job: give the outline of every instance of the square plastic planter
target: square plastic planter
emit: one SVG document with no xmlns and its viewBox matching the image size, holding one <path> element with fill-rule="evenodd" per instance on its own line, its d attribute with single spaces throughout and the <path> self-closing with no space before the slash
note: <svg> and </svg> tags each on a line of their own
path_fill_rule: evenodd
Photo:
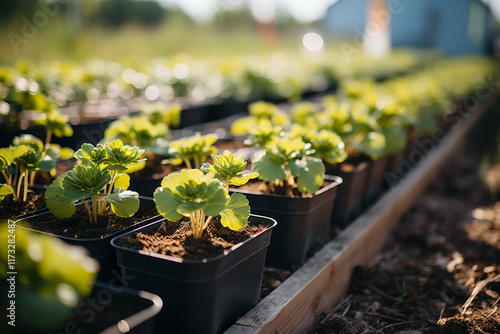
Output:
<svg viewBox="0 0 500 334">
<path fill-rule="evenodd" d="M 149 292 L 136 290 L 120 286 L 95 282 L 91 296 L 83 300 L 79 305 L 80 309 L 85 311 L 86 318 L 80 317 L 77 323 L 82 331 L 81 333 L 119 334 L 123 333 L 142 334 L 154 334 L 155 316 L 159 313 L 162 308 L 163 303 L 160 297 Z M 89 306 L 98 304 L 99 313 L 91 314 L 92 308 Z"/>
<path fill-rule="evenodd" d="M 41 231 L 22 225 L 17 225 L 17 227 L 26 229 L 35 232 L 50 235 L 61 239 L 67 243 L 84 247 L 89 251 L 91 257 L 95 258 L 100 263 L 100 269 L 96 280 L 103 281 L 117 280 L 121 282 L 120 271 L 116 261 L 116 255 L 113 248 L 110 243 L 113 238 L 145 225 L 152 222 L 160 220 L 162 218 L 159 214 L 135 224 L 122 230 L 109 235 L 103 238 L 79 239 L 53 234 Z M 31 221 L 35 221 L 40 218 L 52 214 L 47 210 L 28 216 L 24 216 L 20 219 L 29 224 Z M 141 205 L 145 205 L 154 207 L 154 200 L 150 197 L 144 197 L 140 196 Z"/>
<path fill-rule="evenodd" d="M 372 204 L 381 196 L 385 189 L 385 182 L 384 175 L 387 170 L 388 157 L 382 157 L 377 160 L 371 162 L 369 167 L 365 190 L 365 193 L 363 203 L 364 208 L 368 208 Z"/>
<path fill-rule="evenodd" d="M 19 306 L 17 315 L 22 329 L 20 333 L 69 333 L 92 334 L 98 333 L 105 334 L 133 333 L 138 334 L 154 334 L 154 317 L 162 309 L 162 300 L 157 296 L 148 292 L 135 290 L 117 285 L 100 282 L 94 282 L 91 294 L 81 300 L 73 309 L 61 310 L 60 306 L 49 303 L 34 303 L 29 294 L 26 294 L 24 290 L 19 291 L 18 300 Z"/>
<path fill-rule="evenodd" d="M 368 175 L 369 166 L 369 162 L 362 162 L 356 166 L 353 170 L 349 172 L 343 171 L 339 168 L 328 170 L 325 172 L 330 175 L 336 175 L 342 178 L 343 182 L 338 186 L 337 195 L 333 207 L 333 211 L 331 215 L 331 225 L 343 228 L 347 226 L 352 221 L 362 212 L 365 188 Z"/>
<path fill-rule="evenodd" d="M 317 246 L 328 239 L 331 214 L 338 186 L 342 183 L 341 177 L 325 175 L 325 180 L 329 184 L 316 192 L 314 196 L 305 198 L 299 197 L 290 197 L 246 191 L 236 188 L 229 191 L 243 193 L 249 201 L 252 212 L 275 219 L 278 224 L 273 232 L 265 265 L 283 269 L 292 269 L 301 265 L 305 262 L 308 252 L 312 251 Z"/>
<path fill-rule="evenodd" d="M 117 245 L 117 240 L 126 236 L 133 237 L 137 232 L 154 234 L 161 225 L 161 221 L 149 224 L 119 237 L 114 238 L 111 242 L 115 248 L 119 266 L 131 287 L 150 291 L 160 296 L 164 303 L 162 311 L 157 317 L 156 326 L 156 333 L 218 333 L 226 328 L 258 302 L 267 248 L 271 237 L 271 232 L 276 223 L 272 218 L 250 215 L 250 222 L 264 222 L 270 225 L 267 229 L 240 243 L 216 257 L 200 260 L 185 260 L 175 257 L 131 249 Z"/>
</svg>

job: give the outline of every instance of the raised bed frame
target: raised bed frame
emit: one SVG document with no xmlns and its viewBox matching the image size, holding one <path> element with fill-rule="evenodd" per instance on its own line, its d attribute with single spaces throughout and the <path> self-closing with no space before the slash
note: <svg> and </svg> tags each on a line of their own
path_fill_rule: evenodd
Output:
<svg viewBox="0 0 500 334">
<path fill-rule="evenodd" d="M 277 333 L 303 333 L 308 331 L 317 321 L 321 314 L 326 312 L 341 300 L 349 286 L 353 269 L 358 266 L 368 267 L 377 263 L 378 257 L 387 236 L 397 225 L 401 216 L 424 190 L 454 153 L 459 149 L 466 136 L 497 99 L 498 94 L 496 93 L 474 110 L 466 110 L 457 114 L 459 118 L 453 118 L 453 125 L 448 135 L 442 137 L 413 170 L 406 175 L 400 182 L 389 190 L 375 203 L 337 236 L 327 244 L 271 293 L 227 330 L 224 334 Z"/>
</svg>

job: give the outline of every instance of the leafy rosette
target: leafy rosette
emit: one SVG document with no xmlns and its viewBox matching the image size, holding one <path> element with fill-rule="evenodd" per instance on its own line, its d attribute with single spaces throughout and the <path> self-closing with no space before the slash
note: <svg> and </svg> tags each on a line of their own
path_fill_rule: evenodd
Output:
<svg viewBox="0 0 500 334">
<path fill-rule="evenodd" d="M 201 170 L 207 173 L 213 172 L 215 177 L 223 182 L 227 189 L 230 185 L 239 186 L 244 185 L 251 179 L 257 178 L 260 175 L 256 172 L 254 172 L 243 175 L 243 171 L 245 170 L 247 163 L 241 156 L 237 157 L 233 155 L 229 150 L 225 150 L 222 155 L 212 155 L 212 157 L 214 164 L 205 163 L 201 166 Z"/>
<path fill-rule="evenodd" d="M 187 169 L 179 172 L 170 174 L 162 180 L 161 187 L 157 188 L 154 194 L 154 198 L 158 212 L 167 219 L 174 222 L 186 217 L 190 219 L 194 238 L 201 238 L 204 230 L 211 218 L 220 215 L 222 225 L 233 230 L 238 230 L 246 225 L 250 212 L 248 201 L 243 194 L 233 194 L 229 196 L 228 192 L 224 185 L 218 180 L 214 178 L 214 174 L 212 171 L 205 175 L 201 170 L 193 169 Z"/>
<path fill-rule="evenodd" d="M 260 174 L 259 178 L 265 181 L 271 182 L 278 181 L 286 181 L 292 185 L 296 183 L 298 190 L 309 194 L 313 194 L 323 185 L 324 181 L 325 167 L 321 159 L 311 156 L 314 152 L 310 143 L 306 143 L 300 138 L 291 139 L 287 137 L 278 138 L 266 148 L 266 153 L 258 160 L 253 163 L 254 170 Z"/>
<path fill-rule="evenodd" d="M 113 193 L 103 192 L 104 188 L 111 182 L 112 178 L 111 172 L 107 169 L 103 169 L 97 164 L 88 159 L 83 159 L 82 162 L 71 170 L 61 175 L 47 188 L 46 194 L 47 206 L 52 214 L 60 218 L 68 218 L 72 216 L 76 210 L 74 205 L 78 201 L 82 201 L 89 214 L 91 221 L 96 221 L 98 214 L 103 214 L 105 205 L 109 201 L 112 210 L 118 217 L 130 217 L 139 209 L 139 202 L 138 193 L 120 188 L 115 188 Z M 92 209 L 85 201 L 92 198 Z"/>
<path fill-rule="evenodd" d="M 307 139 L 311 144 L 314 151 L 313 156 L 317 157 L 326 162 L 331 164 L 335 164 L 340 163 L 346 160 L 347 156 L 345 149 L 345 145 L 340 136 L 333 132 L 328 130 L 323 129 L 318 132 L 313 131 L 309 131 Z"/>
<path fill-rule="evenodd" d="M 191 167 L 191 161 L 194 161 L 194 167 L 199 168 L 201 164 L 205 162 L 208 157 L 217 152 L 217 148 L 213 145 L 218 139 L 215 134 L 210 134 L 202 135 L 199 133 L 194 134 L 196 135 L 172 141 L 168 152 L 173 157 L 162 161 L 162 164 L 180 165 L 184 162 L 189 170 Z"/>
</svg>

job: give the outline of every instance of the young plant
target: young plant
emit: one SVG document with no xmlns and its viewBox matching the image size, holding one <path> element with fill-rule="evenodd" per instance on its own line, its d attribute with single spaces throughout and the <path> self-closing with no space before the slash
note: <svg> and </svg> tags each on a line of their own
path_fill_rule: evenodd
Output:
<svg viewBox="0 0 500 334">
<path fill-rule="evenodd" d="M 201 170 L 207 173 L 213 172 L 215 178 L 219 179 L 225 186 L 228 191 L 230 185 L 239 186 L 246 184 L 251 179 L 257 178 L 260 175 L 256 172 L 250 173 L 243 175 L 243 172 L 247 164 L 240 155 L 238 158 L 226 149 L 221 155 L 212 155 L 212 157 L 214 164 L 205 163 L 201 166 Z"/>
<path fill-rule="evenodd" d="M 169 128 L 167 124 L 161 123 L 155 124 L 142 114 L 138 116 L 126 117 L 113 121 L 105 131 L 103 142 L 108 142 L 113 140 L 120 139 L 124 144 L 138 146 L 147 149 L 148 151 L 158 146 L 165 146 L 164 142 L 165 138 L 169 137 Z"/>
<path fill-rule="evenodd" d="M 305 125 L 308 121 L 310 119 L 316 117 L 319 111 L 315 104 L 311 102 L 298 102 L 293 105 L 293 106 L 291 110 L 292 119 L 297 123 Z"/>
<path fill-rule="evenodd" d="M 181 117 L 181 109 L 179 104 L 175 103 L 170 105 L 166 105 L 161 103 L 154 103 L 156 104 L 144 105 L 141 109 L 141 113 L 147 116 L 150 122 L 155 125 L 160 124 L 164 124 L 170 127 L 177 127 L 180 125 Z"/>
<path fill-rule="evenodd" d="M 249 116 L 241 117 L 234 121 L 230 128 L 231 133 L 235 136 L 240 136 L 248 134 L 250 128 L 258 126 L 262 120 L 268 120 L 272 125 L 283 126 L 283 127 L 290 123 L 289 116 L 286 114 L 274 104 L 272 103 L 262 101 L 258 101 L 249 105 Z"/>
<path fill-rule="evenodd" d="M 200 168 L 201 164 L 204 163 L 209 156 L 217 152 L 217 148 L 213 145 L 218 139 L 215 134 L 200 135 L 200 133 L 196 133 L 195 135 L 188 137 L 172 141 L 168 150 L 168 153 L 173 157 L 162 161 L 162 164 L 168 164 L 179 165 L 184 162 L 188 169 L 192 169 L 192 160 L 196 169 Z"/>
<path fill-rule="evenodd" d="M 269 143 L 282 132 L 282 126 L 273 126 L 269 120 L 265 119 L 260 121 L 257 125 L 248 128 L 249 135 L 244 142 L 246 145 L 260 147 L 265 147 Z"/>
<path fill-rule="evenodd" d="M 72 127 L 68 124 L 68 118 L 56 110 L 52 110 L 41 114 L 41 118 L 34 123 L 44 126 L 46 130 L 46 138 L 45 145 L 48 149 L 50 147 L 50 143 L 53 135 L 60 138 L 63 137 L 70 137 L 73 135 L 73 131 Z"/>
<path fill-rule="evenodd" d="M 161 185 L 154 193 L 154 199 L 158 212 L 170 221 L 175 222 L 185 217 L 189 219 L 191 223 L 192 234 L 195 239 L 201 238 L 204 230 L 212 218 L 212 217 L 220 215 L 220 220 L 222 225 L 233 230 L 238 230 L 244 227 L 247 223 L 250 212 L 250 208 L 247 200 L 244 195 L 235 193 L 229 196 L 227 188 L 222 182 L 215 178 L 215 174 L 212 172 L 205 174 L 199 169 L 184 169 L 179 172 L 170 174 L 163 179 Z"/>
<path fill-rule="evenodd" d="M 118 139 L 106 144 L 99 144 L 95 147 L 90 144 L 84 144 L 74 155 L 81 162 L 71 170 L 61 175 L 48 187 L 46 192 L 47 206 L 54 215 L 61 218 L 69 218 L 75 213 L 75 202 L 81 201 L 87 210 L 91 222 L 97 222 L 97 215 L 103 215 L 108 202 L 111 206 L 111 210 L 119 217 L 130 217 L 139 209 L 139 200 L 137 192 L 127 190 L 131 178 L 123 172 L 131 165 L 142 161 L 141 157 L 144 151 L 136 147 L 125 145 Z M 91 207 L 87 203 L 87 199 L 91 199 Z"/>
<path fill-rule="evenodd" d="M 308 131 L 307 141 L 311 143 L 312 147 L 314 150 L 313 156 L 318 158 L 329 164 L 336 164 L 345 161 L 348 155 L 345 150 L 345 145 L 340 136 L 333 132 L 325 129 L 323 129 L 318 132 L 316 131 Z"/>
<path fill-rule="evenodd" d="M 0 170 L 6 182 L 2 187 L 2 193 L 13 195 L 15 201 L 26 201 L 28 192 L 29 175 L 39 170 L 48 171 L 55 167 L 55 159 L 44 150 L 43 142 L 39 139 L 30 135 L 23 135 L 18 137 L 14 138 L 13 145 L 0 149 Z"/>
<path fill-rule="evenodd" d="M 253 169 L 260 174 L 259 178 L 265 181 L 274 183 L 278 186 L 296 188 L 300 191 L 312 195 L 321 187 L 324 181 L 325 167 L 321 159 L 313 157 L 314 152 L 311 148 L 311 143 L 306 143 L 300 138 L 291 139 L 287 137 L 280 137 L 266 147 L 266 153 L 258 160 L 253 163 Z"/>
<path fill-rule="evenodd" d="M 11 247 L 0 250 L 0 276 L 2 280 L 9 279 L 8 268 L 12 266 L 12 251 L 8 251 L 14 247 L 13 238 L 15 234 L 16 266 L 17 273 L 16 280 L 16 304 L 22 311 L 16 313 L 16 329 L 21 328 L 19 332 L 27 333 L 42 332 L 49 333 L 62 326 L 71 319 L 79 302 L 90 294 L 99 268 L 99 263 L 88 255 L 87 251 L 82 247 L 70 245 L 55 237 L 15 227 L 14 223 L 6 222 L 0 222 L 0 240 L 3 245 L 10 243 Z M 0 302 L 3 306 L 7 298 L 1 298 Z M 24 224 L 18 220 L 17 225 Z"/>
</svg>

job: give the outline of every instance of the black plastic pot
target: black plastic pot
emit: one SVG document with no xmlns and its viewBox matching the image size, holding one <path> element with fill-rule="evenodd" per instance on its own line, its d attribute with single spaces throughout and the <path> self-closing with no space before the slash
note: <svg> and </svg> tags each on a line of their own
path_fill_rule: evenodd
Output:
<svg viewBox="0 0 500 334">
<path fill-rule="evenodd" d="M 156 333 L 217 333 L 226 328 L 258 302 L 266 253 L 272 230 L 277 222 L 267 217 L 251 215 L 250 222 L 267 222 L 271 226 L 266 230 L 233 247 L 229 250 L 215 257 L 201 260 L 184 260 L 175 257 L 126 248 L 117 245 L 116 241 L 120 238 L 133 235 L 138 232 L 152 234 L 160 227 L 161 222 L 155 222 L 114 239 L 110 242 L 115 248 L 119 265 L 130 286 L 139 289 L 145 289 L 159 295 L 164 302 L 164 306 L 156 321 Z"/>
<path fill-rule="evenodd" d="M 81 334 L 91 334 L 95 333 L 106 334 L 121 334 L 125 332 L 135 334 L 153 334 L 154 330 L 155 316 L 160 312 L 163 303 L 160 297 L 149 292 L 136 290 L 117 285 L 95 282 L 91 296 L 83 300 L 79 305 L 81 310 L 85 310 L 86 319 L 80 316 L 73 321 L 77 324 L 77 328 L 81 329 Z M 94 304 L 94 310 L 89 306 Z"/>
<path fill-rule="evenodd" d="M 132 177 L 131 175 L 129 189 L 137 192 L 143 196 L 152 197 L 154 192 L 156 188 L 161 186 L 161 182 L 163 178 L 147 177 Z"/>
<path fill-rule="evenodd" d="M 312 251 L 323 242 L 327 240 L 332 209 L 338 186 L 342 183 L 341 177 L 325 175 L 325 181 L 330 183 L 319 190 L 311 197 L 291 197 L 253 192 L 237 189 L 230 189 L 230 191 L 244 194 L 249 201 L 252 212 L 275 219 L 278 223 L 273 233 L 266 261 L 267 266 L 285 269 L 292 269 L 301 265 L 305 262 L 308 252 Z"/>
<path fill-rule="evenodd" d="M 109 283 L 94 282 L 91 294 L 87 297 L 82 299 L 74 308 L 73 312 L 68 308 L 68 314 L 61 314 L 61 309 L 48 304 L 44 305 L 35 302 L 21 289 L 18 295 L 18 324 L 16 333 L 69 333 L 92 334 L 98 333 L 103 334 L 120 334 L 124 332 L 138 334 L 154 334 L 154 316 L 160 312 L 162 305 L 162 300 L 157 296 L 148 292 L 140 291 Z"/>
<path fill-rule="evenodd" d="M 386 157 L 382 157 L 377 160 L 370 163 L 368 171 L 368 175 L 364 195 L 363 206 L 366 208 L 375 202 L 382 194 L 384 192 L 385 186 L 384 174 L 386 173 L 388 158 Z"/>
<path fill-rule="evenodd" d="M 344 171 L 340 168 L 336 168 L 325 171 L 330 175 L 337 175 L 343 179 L 343 182 L 338 186 L 337 195 L 333 207 L 333 211 L 331 215 L 331 225 L 343 228 L 347 226 L 352 221 L 363 211 L 363 204 L 364 194 L 369 167 L 369 162 L 362 162 L 355 167 L 352 171 L 348 172 Z"/>
<path fill-rule="evenodd" d="M 30 221 L 34 221 L 43 215 L 50 215 L 50 211 L 45 211 L 21 218 L 25 222 L 21 225 L 17 225 L 17 227 L 22 228 L 39 233 L 50 235 L 56 237 L 65 241 L 66 243 L 81 246 L 87 249 L 92 257 L 99 261 L 100 266 L 100 270 L 98 274 L 97 280 L 109 282 L 110 280 L 122 282 L 119 268 L 116 262 L 116 255 L 110 242 L 113 238 L 128 232 L 137 228 L 159 220 L 162 217 L 158 215 L 137 223 L 127 228 L 109 235 L 103 238 L 83 239 L 77 239 L 53 234 L 37 230 L 29 227 Z M 141 205 L 155 206 L 152 198 L 144 197 L 140 196 Z"/>
</svg>

